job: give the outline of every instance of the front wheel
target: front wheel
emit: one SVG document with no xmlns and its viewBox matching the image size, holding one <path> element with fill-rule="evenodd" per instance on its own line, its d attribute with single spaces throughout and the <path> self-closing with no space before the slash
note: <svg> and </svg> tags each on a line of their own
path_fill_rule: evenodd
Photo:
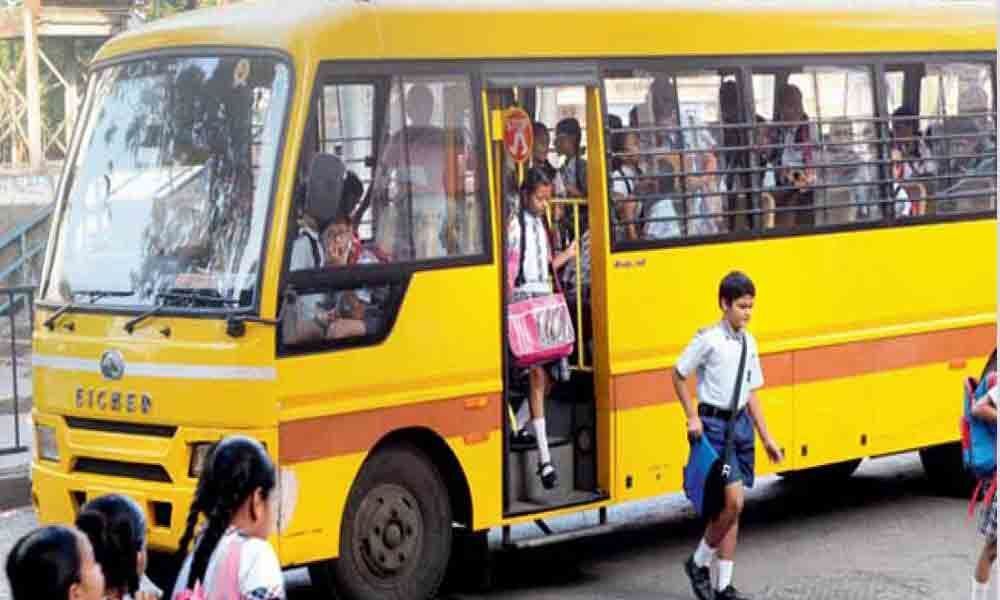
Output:
<svg viewBox="0 0 1000 600">
<path fill-rule="evenodd" d="M 446 487 L 440 474 L 424 453 L 414 446 L 403 444 L 379 450 L 366 461 L 349 495 L 342 522 L 339 559 L 313 566 L 310 571 L 314 584 L 323 587 L 333 584 L 339 597 L 345 600 L 386 600 L 400 598 L 424 599 L 434 597 L 441 584 L 449 563 L 452 541 L 452 511 Z"/>
</svg>

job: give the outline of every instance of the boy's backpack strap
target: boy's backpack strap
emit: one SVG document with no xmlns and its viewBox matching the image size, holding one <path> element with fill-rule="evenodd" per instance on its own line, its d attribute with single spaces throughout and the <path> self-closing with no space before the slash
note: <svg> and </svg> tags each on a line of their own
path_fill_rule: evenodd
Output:
<svg viewBox="0 0 1000 600">
<path fill-rule="evenodd" d="M 747 355 L 747 347 L 746 332 L 744 331 L 741 336 L 741 352 L 739 365 L 736 380 L 734 386 L 731 404 L 730 416 L 726 426 L 723 471 L 723 476 L 728 477 L 732 456 L 734 441 L 734 428 L 741 394 Z"/>
</svg>

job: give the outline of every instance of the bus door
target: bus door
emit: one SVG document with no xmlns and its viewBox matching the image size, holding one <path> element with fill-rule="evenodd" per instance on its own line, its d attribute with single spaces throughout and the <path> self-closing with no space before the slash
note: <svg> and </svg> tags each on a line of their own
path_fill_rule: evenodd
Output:
<svg viewBox="0 0 1000 600">
<path fill-rule="evenodd" d="M 600 473 L 606 473 L 609 454 L 602 446 L 600 432 L 610 431 L 606 423 L 599 426 L 595 388 L 594 347 L 589 274 L 589 209 L 585 167 L 588 136 L 601 133 L 588 131 L 588 122 L 598 122 L 599 103 L 587 100 L 597 91 L 596 69 L 576 67 L 541 74 L 535 65 L 504 65 L 502 71 L 487 73 L 485 99 L 491 137 L 491 187 L 499 216 L 502 256 L 506 257 L 508 247 L 519 252 L 520 245 L 512 242 L 519 229 L 513 219 L 521 214 L 522 185 L 530 168 L 542 169 L 552 182 L 552 197 L 545 215 L 553 255 L 558 255 L 578 240 L 583 241 L 576 256 L 555 271 L 572 319 L 575 338 L 573 353 L 564 360 L 543 366 L 549 388 L 540 411 L 536 398 L 533 408 L 531 370 L 517 367 L 510 349 L 506 314 L 514 299 L 511 288 L 522 262 L 504 260 L 500 282 L 505 296 L 504 341 L 505 384 L 504 503 L 506 516 L 540 513 L 567 505 L 584 505 L 607 497 Z M 550 462 L 557 480 L 553 487 L 545 487 L 543 463 Z M 545 462 L 539 432 L 544 431 L 550 458 Z"/>
</svg>

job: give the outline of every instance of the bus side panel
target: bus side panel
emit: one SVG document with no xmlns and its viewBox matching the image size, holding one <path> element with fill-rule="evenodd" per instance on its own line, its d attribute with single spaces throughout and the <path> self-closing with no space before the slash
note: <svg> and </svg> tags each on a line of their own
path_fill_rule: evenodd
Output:
<svg viewBox="0 0 1000 600">
<path fill-rule="evenodd" d="M 758 288 L 751 330 L 759 341 L 766 384 L 760 393 L 769 427 L 787 455 L 779 470 L 809 467 L 957 439 L 958 387 L 966 371 L 975 372 L 995 344 L 996 286 L 982 283 L 996 280 L 996 227 L 989 219 L 928 225 L 617 253 L 612 256 L 608 271 L 609 339 L 612 378 L 668 371 L 698 329 L 716 322 L 720 315 L 716 299 L 719 279 L 732 268 L 748 272 Z M 662 464 L 682 464 L 686 457 L 683 435 L 679 414 L 663 410 L 632 419 L 627 406 L 616 400 L 622 425 L 618 428 L 617 461 L 621 469 L 615 489 L 624 489 L 624 472 L 641 473 Z M 669 402 L 673 394 L 665 377 L 644 403 Z M 656 431 L 663 442 L 653 449 L 637 431 Z M 662 452 L 681 453 L 664 460 Z M 626 495 L 645 495 L 640 489 Z M 760 472 L 769 470 L 761 460 Z"/>
</svg>

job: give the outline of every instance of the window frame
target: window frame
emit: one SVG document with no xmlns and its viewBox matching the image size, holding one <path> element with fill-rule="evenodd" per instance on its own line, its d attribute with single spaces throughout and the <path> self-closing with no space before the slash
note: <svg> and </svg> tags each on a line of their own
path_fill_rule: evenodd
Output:
<svg viewBox="0 0 1000 600">
<path fill-rule="evenodd" d="M 480 204 L 480 230 L 482 234 L 482 252 L 473 254 L 382 264 L 351 265 L 348 269 L 315 269 L 291 272 L 289 268 L 295 237 L 292 233 L 295 223 L 295 201 L 290 202 L 287 216 L 289 225 L 282 246 L 284 250 L 277 292 L 280 317 L 287 292 L 292 289 L 300 296 L 323 292 L 348 291 L 363 287 L 392 286 L 384 312 L 385 318 L 384 329 L 376 334 L 339 340 L 320 340 L 310 343 L 287 345 L 282 342 L 280 334 L 276 336 L 277 358 L 310 354 L 334 352 L 347 349 L 376 346 L 386 341 L 392 333 L 412 278 L 419 272 L 489 265 L 494 263 L 492 220 L 486 153 L 482 145 L 487 142 L 480 98 L 482 83 L 480 63 L 469 61 L 331 61 L 320 61 L 308 93 L 309 98 L 302 146 L 296 150 L 295 174 L 298 180 L 305 154 L 305 144 L 320 144 L 322 136 L 319 127 L 320 102 L 325 87 L 336 85 L 374 85 L 376 98 L 373 114 L 372 154 L 376 161 L 382 149 L 382 135 L 386 123 L 385 110 L 394 77 L 463 76 L 468 79 L 473 121 L 472 135 L 477 145 L 475 164 L 477 169 L 477 199 Z"/>
<path fill-rule="evenodd" d="M 674 74 L 700 70 L 738 70 L 743 94 L 743 108 L 747 115 L 756 114 L 752 78 L 754 74 L 766 74 L 790 68 L 812 66 L 863 68 L 869 72 L 872 80 L 873 121 L 877 124 L 878 135 L 879 161 L 888 160 L 884 155 L 890 141 L 887 136 L 889 115 L 885 103 L 886 94 L 884 76 L 886 67 L 918 63 L 966 62 L 990 66 L 993 77 L 992 113 L 997 112 L 997 66 L 996 55 L 987 51 L 979 52 L 962 51 L 930 54 L 910 52 L 879 55 L 865 54 L 756 55 L 734 56 L 616 58 L 599 61 L 600 92 L 603 112 L 607 114 L 606 80 L 615 78 L 610 74 L 627 70 L 642 70 Z M 684 237 L 654 240 L 617 240 L 609 216 L 608 231 L 610 252 L 617 253 L 811 235 L 820 235 L 955 222 L 991 219 L 997 217 L 995 210 L 896 218 L 893 210 L 883 211 L 881 218 L 870 221 L 839 224 L 805 226 L 783 229 L 754 229 L 737 232 L 695 237 Z M 610 165 L 610 145 L 605 160 Z M 882 164 L 879 171 L 888 171 L 887 164 Z M 606 184 L 610 200 L 610 179 Z M 607 127 L 601 134 L 607 138 Z"/>
</svg>

